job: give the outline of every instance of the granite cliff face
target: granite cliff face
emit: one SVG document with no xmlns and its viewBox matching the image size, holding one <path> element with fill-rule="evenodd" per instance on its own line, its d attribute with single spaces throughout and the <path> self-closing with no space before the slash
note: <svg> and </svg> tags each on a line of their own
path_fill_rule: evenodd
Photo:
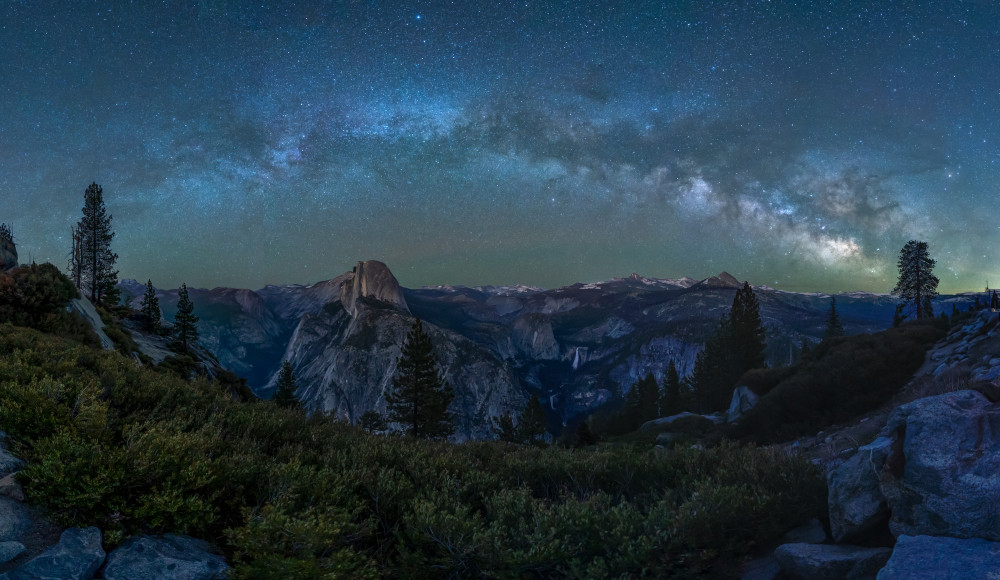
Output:
<svg viewBox="0 0 1000 580">
<path fill-rule="evenodd" d="M 359 261 L 353 270 L 351 274 L 345 276 L 341 286 L 341 295 L 340 300 L 344 307 L 351 315 L 357 317 L 359 310 L 358 301 L 362 298 L 368 298 L 383 302 L 400 310 L 408 312 L 405 299 L 397 280 L 384 263 L 372 260 L 367 262 Z"/>
<path fill-rule="evenodd" d="M 268 286 L 256 291 L 221 288 L 210 290 L 190 289 L 203 342 L 226 367 L 243 376 L 259 395 L 269 397 L 282 359 L 291 361 L 300 387 L 299 395 L 308 407 L 354 421 L 367 409 L 383 410 L 401 345 L 415 317 L 421 318 L 432 337 L 445 374 L 456 390 L 455 410 L 460 414 L 459 437 L 488 437 L 490 416 L 518 410 L 531 393 L 537 393 L 548 410 L 551 429 L 604 403 L 651 371 L 660 381 L 672 359 L 682 374 L 688 373 L 701 346 L 731 305 L 739 281 L 725 273 L 698 282 L 692 279 L 655 279 L 634 275 L 601 283 L 581 284 L 549 290 L 520 286 L 402 288 L 385 263 L 366 260 L 338 277 L 311 285 Z M 803 340 L 817 342 L 824 332 L 830 295 L 789 293 L 760 287 L 755 289 L 768 333 L 768 356 L 772 363 L 784 362 Z M 895 300 L 885 295 L 857 293 L 837 295 L 837 307 L 848 333 L 882 330 L 890 324 Z M 176 308 L 176 291 L 158 292 L 166 318 L 171 319 Z M 131 293 L 137 302 L 141 292 L 138 284 Z"/>
</svg>

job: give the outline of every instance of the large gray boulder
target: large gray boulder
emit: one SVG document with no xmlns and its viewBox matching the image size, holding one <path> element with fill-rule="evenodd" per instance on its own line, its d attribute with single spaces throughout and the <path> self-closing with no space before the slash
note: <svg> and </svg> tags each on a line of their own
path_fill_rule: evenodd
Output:
<svg viewBox="0 0 1000 580">
<path fill-rule="evenodd" d="M 92 580 L 105 559 L 105 553 L 101 545 L 101 531 L 95 527 L 84 528 L 70 528 L 63 532 L 58 543 L 19 567 L 0 575 L 0 580 Z"/>
<path fill-rule="evenodd" d="M 739 386 L 734 389 L 730 405 L 726 414 L 726 422 L 731 423 L 735 422 L 754 406 L 756 405 L 758 398 L 756 394 L 747 386 Z"/>
<path fill-rule="evenodd" d="M 0 542 L 7 541 L 17 540 L 31 527 L 32 523 L 28 510 L 23 504 L 8 498 L 0 498 Z"/>
<path fill-rule="evenodd" d="M 898 539 L 890 559 L 877 576 L 877 580 L 908 580 L 916 578 L 967 579 L 989 579 L 1000 578 L 1000 544 L 977 538 L 971 539 L 961 539 L 946 537 L 916 536 L 901 535 Z"/>
<path fill-rule="evenodd" d="M 964 390 L 917 400 L 897 408 L 890 416 L 887 426 L 893 438 L 902 445 L 890 455 L 881 485 L 891 512 L 889 526 L 894 535 L 925 535 L 970 538 L 978 537 L 1000 542 L 1000 406 L 993 404 L 980 393 L 972 390 Z"/>
<path fill-rule="evenodd" d="M 795 543 L 782 545 L 775 549 L 774 555 L 786 573 L 793 579 L 812 580 L 873 580 L 890 556 L 891 548 L 866 548 L 854 546 L 839 545 Z"/>
<path fill-rule="evenodd" d="M 26 551 L 26 547 L 22 543 L 15 541 L 5 541 L 0 543 L 0 564 L 9 562 Z"/>
<path fill-rule="evenodd" d="M 828 473 L 828 499 L 831 534 L 835 542 L 847 542 L 858 541 L 885 524 L 890 514 L 886 499 L 880 487 L 880 475 L 892 444 L 888 437 L 880 437 L 870 444 L 860 447 L 852 457 Z"/>
<path fill-rule="evenodd" d="M 168 534 L 164 536 L 134 538 L 127 541 L 108 556 L 104 571 L 104 580 L 134 580 L 158 578 L 168 578 L 172 580 L 209 580 L 225 578 L 229 567 L 222 556 L 217 554 L 212 545 L 205 541 L 189 537 Z"/>
</svg>

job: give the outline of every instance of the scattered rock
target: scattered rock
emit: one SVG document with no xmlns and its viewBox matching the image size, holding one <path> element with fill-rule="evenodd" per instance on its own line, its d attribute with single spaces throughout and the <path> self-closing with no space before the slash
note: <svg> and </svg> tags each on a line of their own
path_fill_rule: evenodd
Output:
<svg viewBox="0 0 1000 580">
<path fill-rule="evenodd" d="M 0 564 L 8 562 L 12 560 L 26 551 L 26 547 L 22 543 L 15 541 L 7 541 L 5 542 L 0 542 Z"/>
<path fill-rule="evenodd" d="M 87 528 L 70 528 L 63 532 L 58 543 L 20 567 L 0 575 L 0 580 L 92 580 L 96 572 L 104 561 L 105 553 L 101 545 L 101 531 L 95 527 Z"/>
<path fill-rule="evenodd" d="M 14 456 L 4 447 L 0 447 L 0 476 L 5 476 L 17 471 L 23 466 L 24 462 L 20 459 Z"/>
<path fill-rule="evenodd" d="M 880 473 L 890 450 L 892 441 L 887 437 L 880 437 L 870 444 L 860 447 L 855 455 L 828 473 L 828 498 L 831 535 L 836 542 L 852 541 L 856 542 L 871 534 L 877 529 L 885 525 L 889 516 L 887 501 L 880 488 Z"/>
<path fill-rule="evenodd" d="M 813 544 L 823 544 L 827 539 L 827 533 L 818 519 L 812 518 L 804 525 L 794 529 L 785 534 L 784 539 L 785 543 L 790 544 L 800 543 Z"/>
<path fill-rule="evenodd" d="M 726 415 L 726 422 L 731 423 L 735 422 L 754 406 L 758 400 L 757 396 L 748 386 L 739 386 L 734 389 L 730 405 Z"/>
<path fill-rule="evenodd" d="M 858 580 L 873 579 L 889 558 L 892 550 L 888 548 L 864 548 L 855 546 L 796 543 L 781 545 L 774 551 L 774 556 L 781 564 L 785 572 L 793 579 L 812 580 Z"/>
<path fill-rule="evenodd" d="M 1000 543 L 991 542 L 980 538 L 962 539 L 946 537 L 916 536 L 900 535 L 890 559 L 878 575 L 878 580 L 907 580 L 915 578 L 965 578 L 988 579 L 997 578 L 1000 570 Z"/>
<path fill-rule="evenodd" d="M 978 537 L 1000 542 L 1000 505 L 996 500 L 1000 493 L 1000 408 L 977 391 L 963 390 L 916 400 L 893 411 L 886 425 L 897 439 L 903 438 L 900 448 L 901 457 L 889 457 L 892 468 L 883 475 L 882 488 L 892 513 L 890 528 L 893 534 L 947 536 L 962 538 Z"/>
<path fill-rule="evenodd" d="M 134 538 L 127 541 L 108 556 L 103 575 L 105 580 L 126 580 L 150 578 L 167 578 L 189 580 L 209 580 L 225 578 L 228 567 L 224 558 L 216 553 L 212 545 L 205 541 L 189 537 L 168 534 L 163 536 Z"/>
<path fill-rule="evenodd" d="M 779 578 L 782 573 L 782 569 L 781 565 L 773 555 L 749 561 L 743 564 L 740 575 L 740 580 L 775 580 Z"/>
<path fill-rule="evenodd" d="M 21 502 L 25 501 L 26 497 L 21 486 L 16 480 L 16 472 L 15 472 L 0 478 L 0 496 L 7 497 L 16 501 Z"/>
<path fill-rule="evenodd" d="M 682 439 L 686 438 L 686 435 L 679 433 L 675 433 L 667 432 L 658 434 L 655 441 L 657 445 L 668 446 L 672 445 Z"/>
<path fill-rule="evenodd" d="M 701 434 L 712 430 L 716 424 L 715 415 L 701 415 L 685 411 L 681 413 L 667 417 L 650 420 L 640 426 L 639 431 L 643 432 L 651 430 L 663 429 L 669 426 L 672 430 L 680 432 Z"/>
<path fill-rule="evenodd" d="M 22 534 L 31 527 L 32 523 L 28 510 L 25 506 L 18 502 L 8 498 L 0 498 L 0 541 L 9 541 L 19 539 Z"/>
</svg>

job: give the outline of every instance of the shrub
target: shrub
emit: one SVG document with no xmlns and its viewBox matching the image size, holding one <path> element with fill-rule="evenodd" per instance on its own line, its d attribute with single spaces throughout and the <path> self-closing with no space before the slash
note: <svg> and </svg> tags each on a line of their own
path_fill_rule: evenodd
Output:
<svg viewBox="0 0 1000 580">
<path fill-rule="evenodd" d="M 65 525 L 99 525 L 113 544 L 132 534 L 175 532 L 224 542 L 236 578 L 647 577 L 688 577 L 721 561 L 736 561 L 808 518 L 822 515 L 826 489 L 815 468 L 804 461 L 748 446 L 725 444 L 713 449 L 664 452 L 645 447 L 542 448 L 485 442 L 456 445 L 365 433 L 362 429 L 299 411 L 237 401 L 227 387 L 200 377 L 189 381 L 137 365 L 116 352 L 98 352 L 25 329 L 0 326 L 0 420 L 28 463 L 21 475 L 27 494 Z"/>
<path fill-rule="evenodd" d="M 775 442 L 815 433 L 828 425 L 844 421 L 873 410 L 888 402 L 922 364 L 926 350 L 945 334 L 947 327 L 941 320 L 908 323 L 879 333 L 844 337 L 824 341 L 786 372 L 775 371 L 772 377 L 784 377 L 760 399 L 756 406 L 748 411 L 733 430 L 734 435 L 762 442 Z"/>
</svg>

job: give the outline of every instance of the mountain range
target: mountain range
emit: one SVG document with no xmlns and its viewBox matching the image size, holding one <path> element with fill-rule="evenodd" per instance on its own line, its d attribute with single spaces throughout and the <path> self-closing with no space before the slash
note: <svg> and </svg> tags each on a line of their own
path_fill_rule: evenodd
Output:
<svg viewBox="0 0 1000 580">
<path fill-rule="evenodd" d="M 443 374 L 454 387 L 458 439 L 490 438 L 490 418 L 506 412 L 517 413 L 531 393 L 537 393 L 547 408 L 551 431 L 558 433 L 563 425 L 616 397 L 649 372 L 661 380 L 671 359 L 683 376 L 689 372 L 702 345 L 728 311 L 741 282 L 726 272 L 703 280 L 647 278 L 636 274 L 603 282 L 544 289 L 520 285 L 467 287 L 446 285 L 413 289 L 402 288 L 385 263 L 372 260 L 359 262 L 352 271 L 312 285 L 267 286 L 258 290 L 223 288 L 189 290 L 199 321 L 200 342 L 223 366 L 246 378 L 256 395 L 270 397 L 282 360 L 291 361 L 299 387 L 297 395 L 307 408 L 354 422 L 369 408 L 385 412 L 385 393 L 390 389 L 399 351 L 414 318 L 420 318 L 433 339 Z M 754 286 L 767 332 L 769 365 L 789 363 L 802 343 L 818 343 L 824 332 L 832 296 L 821 293 L 796 293 Z M 897 299 L 885 294 L 856 292 L 835 295 L 837 309 L 847 333 L 873 332 L 890 326 Z M 156 290 L 166 319 L 171 320 L 176 310 L 177 290 Z M 132 279 L 121 282 L 124 297 L 137 308 L 145 287 Z M 962 306 L 973 301 L 972 295 L 941 297 L 935 307 L 951 311 L 950 303 Z"/>
</svg>

